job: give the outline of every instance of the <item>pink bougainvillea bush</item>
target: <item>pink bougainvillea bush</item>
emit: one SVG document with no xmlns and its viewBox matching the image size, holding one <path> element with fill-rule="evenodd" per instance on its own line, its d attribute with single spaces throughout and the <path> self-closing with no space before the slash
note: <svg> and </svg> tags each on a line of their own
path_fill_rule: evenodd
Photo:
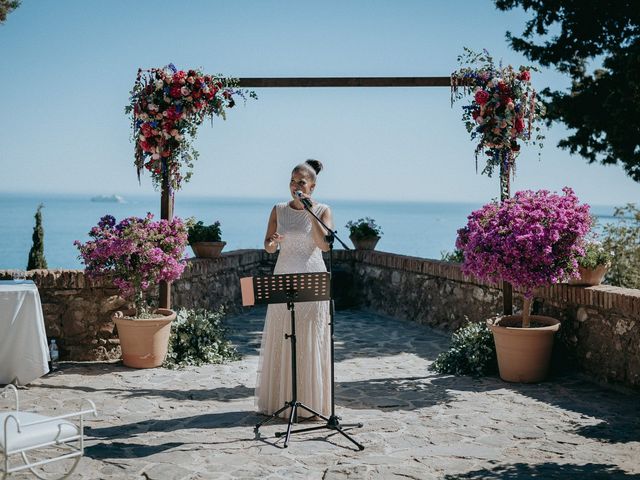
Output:
<svg viewBox="0 0 640 480">
<path fill-rule="evenodd" d="M 584 253 L 584 237 L 589 231 L 591 224 L 588 204 L 580 204 L 572 189 L 565 187 L 562 195 L 543 190 L 535 191 L 520 191 L 502 203 L 490 203 L 470 215 L 466 226 L 458 231 L 456 246 L 464 254 L 463 273 L 494 282 L 507 281 L 523 292 L 526 298 L 531 298 L 535 288 L 563 281 L 576 276 L 578 260 Z"/>
<path fill-rule="evenodd" d="M 110 277 L 119 289 L 124 298 L 133 298 L 137 316 L 145 310 L 144 292 L 161 281 L 173 281 L 180 277 L 184 269 L 184 253 L 187 242 L 187 231 L 182 219 L 153 221 L 153 215 L 149 212 L 145 218 L 129 217 L 116 224 L 115 217 L 108 215 L 102 217 L 97 226 L 93 227 L 89 233 L 91 239 L 84 244 L 79 241 L 74 242 L 80 252 L 79 258 L 85 263 L 85 271 L 90 278 Z"/>
</svg>

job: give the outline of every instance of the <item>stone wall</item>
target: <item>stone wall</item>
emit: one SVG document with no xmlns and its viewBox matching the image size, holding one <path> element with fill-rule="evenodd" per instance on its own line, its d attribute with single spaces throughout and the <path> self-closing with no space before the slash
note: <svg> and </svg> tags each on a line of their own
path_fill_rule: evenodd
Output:
<svg viewBox="0 0 640 480">
<path fill-rule="evenodd" d="M 61 360 L 87 361 L 116 359 L 120 357 L 119 341 L 111 317 L 112 313 L 129 305 L 118 296 L 118 290 L 106 281 L 90 282 L 81 270 L 31 270 L 26 277 L 37 284 L 42 304 L 47 335 L 57 339 Z M 240 277 L 272 272 L 276 256 L 256 250 L 240 250 L 225 254 L 218 259 L 189 259 L 181 279 L 172 285 L 172 306 L 189 308 L 200 307 L 212 309 L 222 306 L 230 312 L 235 312 L 242 308 L 239 281 Z M 10 278 L 10 271 L 0 271 L 0 278 Z"/>
<path fill-rule="evenodd" d="M 186 268 L 181 278 L 173 284 L 172 293 L 172 305 L 188 308 L 195 307 L 213 309 L 222 306 L 230 313 L 238 311 L 241 307 L 240 278 L 246 276 L 264 275 L 272 273 L 277 255 L 271 255 L 259 250 L 237 250 L 223 255 L 215 259 L 203 259 L 195 258 L 188 260 Z"/>
<path fill-rule="evenodd" d="M 127 305 L 119 296 L 117 289 L 106 282 L 89 283 L 82 270 L 33 270 L 28 272 L 27 278 L 32 280 L 37 284 L 42 305 L 47 336 L 57 338 L 62 359 L 83 360 L 106 360 L 119 358 L 120 354 L 119 343 L 110 314 Z M 0 278 L 7 276 L 7 272 L 0 271 Z"/>
<path fill-rule="evenodd" d="M 356 306 L 393 317 L 413 321 L 451 331 L 471 320 L 482 320 L 499 312 L 502 307 L 501 290 L 495 285 L 464 276 L 457 264 L 380 252 L 350 252 L 339 250 L 334 253 L 334 288 L 337 308 Z M 558 285 L 541 290 L 534 303 L 535 312 L 559 318 L 562 323 L 555 362 L 570 363 L 589 373 L 596 379 L 640 388 L 640 291 L 607 286 L 585 287 Z M 62 360 L 106 360 L 120 357 L 119 345 L 110 314 L 126 305 L 109 283 L 88 284 L 82 271 L 34 270 L 28 273 L 39 287 L 48 335 L 59 339 Z M 271 273 L 277 257 L 258 250 L 241 250 L 224 254 L 218 259 L 190 259 L 182 277 L 172 288 L 172 305 L 178 307 L 202 307 L 213 309 L 221 305 L 231 312 L 241 310 L 240 277 Z M 515 292 L 516 307 L 521 305 L 521 297 Z M 0 278 L 8 276 L 8 271 L 0 272 Z"/>
<path fill-rule="evenodd" d="M 448 330 L 455 329 L 469 320 L 482 320 L 502 310 L 501 290 L 494 284 L 482 282 L 463 275 L 458 264 L 378 252 L 353 252 L 355 294 L 361 308 L 385 314 L 397 318 L 409 320 Z M 552 316 L 562 321 L 557 351 L 553 361 L 576 366 L 598 380 L 640 388 L 640 290 L 621 288 L 603 285 L 586 288 L 562 284 L 540 289 L 534 302 L 534 313 Z M 514 300 L 516 307 L 521 308 L 523 298 L 515 291 Z"/>
</svg>

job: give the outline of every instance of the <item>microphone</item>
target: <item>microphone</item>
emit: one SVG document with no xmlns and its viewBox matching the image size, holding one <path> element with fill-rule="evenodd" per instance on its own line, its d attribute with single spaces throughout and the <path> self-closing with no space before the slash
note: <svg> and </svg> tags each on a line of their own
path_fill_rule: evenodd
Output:
<svg viewBox="0 0 640 480">
<path fill-rule="evenodd" d="M 305 208 L 310 209 L 312 208 L 312 204 L 310 200 L 307 198 L 305 198 L 300 190 L 296 190 L 295 195 L 298 197 Z"/>
</svg>

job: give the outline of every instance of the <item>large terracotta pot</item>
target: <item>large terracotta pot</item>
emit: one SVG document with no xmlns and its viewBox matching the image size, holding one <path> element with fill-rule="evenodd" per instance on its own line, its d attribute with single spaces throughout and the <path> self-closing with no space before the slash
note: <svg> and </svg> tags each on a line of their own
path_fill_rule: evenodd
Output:
<svg viewBox="0 0 640 480">
<path fill-rule="evenodd" d="M 163 317 L 148 319 L 128 319 L 122 317 L 135 315 L 135 310 L 116 311 L 112 318 L 117 327 L 122 353 L 122 359 L 125 366 L 136 368 L 154 368 L 162 365 L 167 354 L 172 321 L 176 318 L 176 314 L 173 310 L 163 309 L 158 309 L 153 312 Z"/>
<path fill-rule="evenodd" d="M 500 318 L 497 325 L 490 321 L 486 321 L 493 334 L 496 348 L 500 377 L 504 380 L 510 382 L 532 383 L 539 382 L 545 379 L 548 373 L 555 333 L 560 329 L 560 322 L 553 318 L 544 316 L 532 315 L 530 317 L 532 324 L 544 324 L 540 327 L 521 328 L 522 315 L 513 315 Z"/>
<path fill-rule="evenodd" d="M 374 250 L 376 245 L 381 238 L 378 236 L 372 237 L 358 238 L 353 235 L 349 237 L 353 244 L 356 250 Z"/>
<path fill-rule="evenodd" d="M 601 284 L 608 270 L 608 266 L 604 265 L 600 265 L 593 269 L 589 269 L 579 266 L 579 273 L 580 277 L 576 279 L 569 280 L 569 284 L 574 285 L 593 286 Z"/>
<path fill-rule="evenodd" d="M 222 250 L 227 243 L 223 241 L 218 242 L 197 242 L 190 245 L 196 257 L 201 258 L 215 258 L 220 256 Z"/>
</svg>

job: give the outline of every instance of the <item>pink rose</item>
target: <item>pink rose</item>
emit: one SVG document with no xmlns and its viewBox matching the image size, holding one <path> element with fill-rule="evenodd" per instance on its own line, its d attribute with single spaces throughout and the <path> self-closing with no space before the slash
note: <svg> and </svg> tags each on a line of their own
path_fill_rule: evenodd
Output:
<svg viewBox="0 0 640 480">
<path fill-rule="evenodd" d="M 519 74 L 518 78 L 524 81 L 530 81 L 530 73 L 528 70 L 524 70 Z"/>
</svg>

